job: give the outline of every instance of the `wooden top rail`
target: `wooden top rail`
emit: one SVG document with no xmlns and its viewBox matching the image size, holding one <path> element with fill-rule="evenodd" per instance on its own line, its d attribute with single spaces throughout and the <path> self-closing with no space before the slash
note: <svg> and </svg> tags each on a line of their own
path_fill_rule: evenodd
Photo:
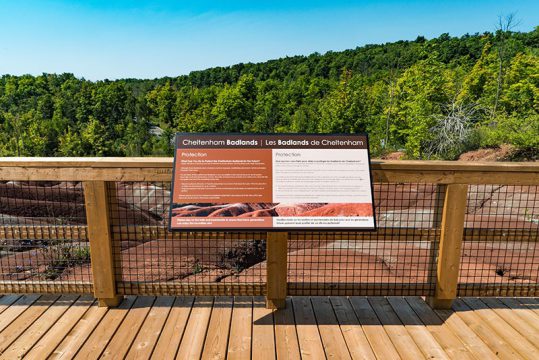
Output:
<svg viewBox="0 0 539 360">
<path fill-rule="evenodd" d="M 172 168 L 173 161 L 173 157 L 0 157 L 0 167 L 18 167 L 55 168 L 75 167 L 76 168 L 84 167 L 99 168 L 136 168 L 140 167 L 149 168 Z M 539 172 L 539 162 L 486 162 L 464 161 L 400 160 L 371 160 L 372 168 L 376 170 L 396 170 L 405 168 L 409 170 L 420 171 L 504 171 L 529 172 Z"/>
<path fill-rule="evenodd" d="M 170 181 L 172 173 L 172 158 L 113 158 L 7 158 L 0 158 L 0 181 L 12 180 L 25 181 L 88 181 L 94 180 L 107 181 Z M 453 183 L 472 184 L 539 185 L 539 162 L 473 162 L 439 161 L 408 161 L 400 160 L 394 161 L 372 160 L 373 178 L 375 182 L 451 184 Z"/>
</svg>

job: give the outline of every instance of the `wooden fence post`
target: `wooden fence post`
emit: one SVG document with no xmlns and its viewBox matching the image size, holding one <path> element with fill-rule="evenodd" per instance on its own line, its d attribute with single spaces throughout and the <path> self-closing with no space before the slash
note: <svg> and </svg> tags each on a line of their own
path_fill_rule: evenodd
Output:
<svg viewBox="0 0 539 360">
<path fill-rule="evenodd" d="M 267 235 L 266 245 L 267 253 L 267 284 L 266 307 L 272 309 L 277 309 L 284 308 L 287 292 L 287 256 L 288 232 L 268 232 Z"/>
<path fill-rule="evenodd" d="M 453 301 L 456 297 L 463 235 L 468 185 L 466 184 L 448 184 L 445 189 L 445 195 L 441 223 L 441 232 L 438 259 L 437 264 L 435 297 L 428 298 L 432 307 L 440 309 L 447 309 L 451 307 Z"/>
<path fill-rule="evenodd" d="M 90 243 L 90 250 L 92 271 L 93 277 L 94 295 L 99 301 L 99 306 L 117 306 L 123 298 L 117 294 L 116 289 L 112 243 L 107 185 L 105 181 L 86 181 L 83 183 L 84 191 L 88 232 L 88 236 Z"/>
<path fill-rule="evenodd" d="M 443 211 L 444 205 L 447 186 L 446 184 L 437 184 L 435 188 L 435 193 L 434 202 L 433 206 L 434 206 L 432 218 L 432 222 L 431 227 L 437 230 L 441 229 Z M 439 239 L 435 237 L 435 240 L 430 243 L 429 259 L 428 278 L 428 283 L 436 283 L 437 273 L 437 266 L 439 243 Z"/>
</svg>

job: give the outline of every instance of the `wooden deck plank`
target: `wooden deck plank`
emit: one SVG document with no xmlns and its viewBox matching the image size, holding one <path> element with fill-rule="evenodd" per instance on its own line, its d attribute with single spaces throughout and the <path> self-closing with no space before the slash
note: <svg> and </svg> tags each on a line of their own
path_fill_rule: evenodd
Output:
<svg viewBox="0 0 539 360">
<path fill-rule="evenodd" d="M 275 339 L 274 328 L 274 320 L 273 316 L 274 310 L 266 308 L 266 301 L 265 297 L 260 296 L 253 298 L 253 322 L 252 357 L 253 359 L 272 360 L 276 359 Z"/>
<path fill-rule="evenodd" d="M 519 316 L 530 325 L 534 327 L 539 332 L 539 313 L 536 313 L 518 300 L 513 298 L 498 298 L 498 300 L 508 307 L 516 314 Z"/>
<path fill-rule="evenodd" d="M 418 297 L 407 297 L 406 300 L 422 322 L 426 328 L 445 351 L 450 358 L 458 360 L 472 360 L 474 357 L 469 352 L 464 343 L 455 335 L 451 331 L 448 327 L 424 300 Z"/>
<path fill-rule="evenodd" d="M 190 359 L 199 359 L 202 353 L 203 346 L 212 309 L 213 301 L 213 297 L 196 297 L 185 330 L 184 335 L 180 344 L 176 358 L 177 359 L 185 360 Z"/>
<path fill-rule="evenodd" d="M 342 333 L 330 301 L 328 297 L 323 297 L 317 296 L 311 298 L 311 301 L 317 322 L 325 353 L 328 358 L 345 359 L 351 359 L 347 344 Z"/>
<path fill-rule="evenodd" d="M 24 295 L 19 298 L 15 302 L 11 304 L 11 306 L 2 313 L 0 317 L 0 331 L 2 331 L 14 321 L 15 321 L 20 314 L 21 314 L 33 304 L 41 295 L 35 294 L 31 294 L 29 295 Z"/>
<path fill-rule="evenodd" d="M 499 300 L 495 298 L 482 298 L 481 301 L 489 307 L 493 311 L 513 328 L 518 332 L 537 348 L 537 346 L 539 343 L 539 332 L 536 327 L 530 325 L 527 321 L 523 319 L 514 311 L 508 307 Z"/>
<path fill-rule="evenodd" d="M 276 351 L 277 359 L 300 359 L 300 354 L 299 345 L 294 318 L 293 307 L 291 298 L 287 298 L 285 302 L 286 306 L 285 308 L 276 310 L 274 313 Z"/>
<path fill-rule="evenodd" d="M 4 351 L 0 357 L 0 359 L 12 359 L 23 358 L 25 354 L 29 351 L 50 328 L 54 326 L 57 321 L 73 304 L 77 300 L 79 295 L 63 295 L 49 306 L 45 312 L 28 327 L 24 333 Z"/>
<path fill-rule="evenodd" d="M 302 359 L 325 359 L 325 355 L 323 346 L 313 309 L 309 297 L 293 297 L 292 299 L 299 345 Z"/>
<path fill-rule="evenodd" d="M 49 359 L 72 359 L 78 351 L 108 311 L 108 308 L 104 307 L 98 307 L 96 301 L 82 317 L 60 343 L 49 357 Z"/>
<path fill-rule="evenodd" d="M 22 334 L 56 301 L 61 295 L 44 295 L 34 302 L 32 306 L 27 309 L 12 321 L 5 329 L 0 332 L 0 355 Z"/>
<path fill-rule="evenodd" d="M 227 359 L 250 359 L 251 355 L 252 329 L 252 321 L 253 317 L 252 308 L 252 297 L 242 296 L 235 296 L 234 300 L 228 347 Z"/>
<path fill-rule="evenodd" d="M 398 317 L 385 297 L 373 297 L 369 298 L 369 302 L 379 319 L 384 328 L 400 355 L 402 359 L 409 359 L 411 360 L 424 358 L 423 354 Z"/>
<path fill-rule="evenodd" d="M 155 300 L 155 297 L 149 296 L 139 296 L 134 303 L 125 317 L 120 326 L 102 353 L 99 359 L 116 358 L 124 358 L 129 351 L 130 347 L 147 316 Z"/>
<path fill-rule="evenodd" d="M 493 328 L 463 302 L 459 299 L 453 302 L 454 316 L 458 316 L 474 333 L 478 335 L 481 339 L 495 354 L 499 358 L 508 360 L 515 359 L 522 359 L 518 352 L 507 342 L 495 332 Z M 455 333 L 457 336 L 462 329 L 455 329 Z"/>
<path fill-rule="evenodd" d="M 33 359 L 47 358 L 51 359 L 96 358 L 109 355 L 114 358 L 147 359 L 153 358 L 204 359 L 284 359 L 315 358 L 361 359 L 440 358 L 489 360 L 498 358 L 505 359 L 539 358 L 539 301 L 534 298 L 465 298 L 456 300 L 452 310 L 432 310 L 420 297 L 294 297 L 286 299 L 287 308 L 280 310 L 265 309 L 264 297 L 127 297 L 122 309 L 99 308 L 91 296 L 66 295 L 0 296 L 0 305 L 4 300 L 5 308 L 0 317 L 0 324 L 5 324 L 0 334 L 0 359 L 24 358 Z M 6 314 L 14 317 L 6 320 Z"/>
<path fill-rule="evenodd" d="M 355 315 L 351 304 L 347 298 L 334 296 L 329 298 L 331 303 L 336 317 L 349 350 L 352 359 L 365 359 L 372 360 L 376 359 L 365 334 L 358 319 Z"/>
<path fill-rule="evenodd" d="M 518 301 L 536 314 L 539 315 L 539 298 L 517 298 Z"/>
<path fill-rule="evenodd" d="M 509 343 L 510 343 L 515 350 L 524 358 L 529 359 L 539 359 L 539 349 L 537 348 L 524 337 L 515 330 L 510 324 L 505 321 L 486 305 L 482 301 L 477 298 L 461 298 L 465 303 L 486 322 L 490 324 L 495 331 Z"/>
<path fill-rule="evenodd" d="M 190 296 L 176 298 L 152 354 L 152 357 L 158 359 L 171 359 L 175 357 L 183 336 L 192 308 L 194 297 Z"/>
<path fill-rule="evenodd" d="M 363 297 L 350 297 L 349 300 L 356 315 L 371 346 L 371 347 L 377 358 L 382 359 L 400 359 L 398 352 L 385 330 L 367 298 Z"/>
<path fill-rule="evenodd" d="M 12 294 L 10 295 L 6 295 L 1 297 L 0 300 L 0 314 L 8 308 L 22 296 L 18 294 Z"/>
<path fill-rule="evenodd" d="M 403 297 L 388 297 L 387 299 L 395 312 L 419 348 L 428 359 L 443 359 L 448 360 L 449 358 L 443 349 L 433 336 L 428 330 L 414 311 L 409 305 Z"/>
<path fill-rule="evenodd" d="M 125 359 L 149 359 L 157 342 L 157 341 L 174 302 L 175 298 L 170 296 L 166 296 L 162 297 L 158 297 L 155 301 L 130 348 L 128 353 Z"/>
<path fill-rule="evenodd" d="M 77 324 L 86 312 L 94 303 L 94 298 L 89 295 L 83 295 L 68 309 L 56 323 L 32 348 L 25 356 L 25 359 L 42 359 L 48 357 L 63 340 L 66 336 Z"/>
<path fill-rule="evenodd" d="M 216 297 L 214 301 L 213 308 L 210 320 L 203 350 L 202 359 L 222 359 L 226 358 L 228 341 L 229 336 L 233 305 L 233 297 L 229 296 L 227 297 Z"/>
<path fill-rule="evenodd" d="M 490 360 L 499 359 L 496 355 L 487 345 L 460 317 L 455 314 L 453 310 L 433 310 L 440 318 L 452 333 L 455 336 L 459 338 L 474 357 L 481 360 L 486 359 Z"/>
<path fill-rule="evenodd" d="M 76 355 L 77 359 L 95 359 L 99 358 L 101 354 L 130 310 L 136 299 L 134 296 L 127 296 L 118 307 L 109 309 L 107 313 L 93 331 L 80 350 Z"/>
</svg>

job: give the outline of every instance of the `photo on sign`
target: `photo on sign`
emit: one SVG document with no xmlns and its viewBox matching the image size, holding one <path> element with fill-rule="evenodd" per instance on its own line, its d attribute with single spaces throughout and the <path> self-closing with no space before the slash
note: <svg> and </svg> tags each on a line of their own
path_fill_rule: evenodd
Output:
<svg viewBox="0 0 539 360">
<path fill-rule="evenodd" d="M 272 203 L 229 203 L 225 204 L 205 203 L 192 203 L 188 204 L 173 204 L 172 209 L 172 217 L 273 217 L 302 216 L 306 217 L 311 216 L 340 217 L 373 216 L 373 209 L 371 203 Z"/>
</svg>

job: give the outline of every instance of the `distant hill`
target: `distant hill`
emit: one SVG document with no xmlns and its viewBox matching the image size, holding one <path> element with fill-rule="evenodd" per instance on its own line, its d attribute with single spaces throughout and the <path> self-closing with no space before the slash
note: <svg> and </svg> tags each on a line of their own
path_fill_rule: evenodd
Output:
<svg viewBox="0 0 539 360">
<path fill-rule="evenodd" d="M 0 155 L 65 156 L 100 155 L 171 155 L 170 139 L 175 131 L 292 132 L 368 132 L 371 138 L 371 151 L 376 155 L 402 149 L 408 158 L 436 158 L 455 159 L 464 151 L 508 143 L 529 154 L 539 149 L 539 26 L 533 31 L 525 33 L 504 31 L 452 37 L 447 34 L 428 40 L 420 36 L 415 40 L 365 46 L 339 52 L 288 57 L 255 64 L 249 63 L 192 72 L 188 75 L 147 80 L 131 79 L 92 82 L 67 74 L 44 74 L 40 76 L 19 76 L 3 75 L 0 79 Z"/>
</svg>

